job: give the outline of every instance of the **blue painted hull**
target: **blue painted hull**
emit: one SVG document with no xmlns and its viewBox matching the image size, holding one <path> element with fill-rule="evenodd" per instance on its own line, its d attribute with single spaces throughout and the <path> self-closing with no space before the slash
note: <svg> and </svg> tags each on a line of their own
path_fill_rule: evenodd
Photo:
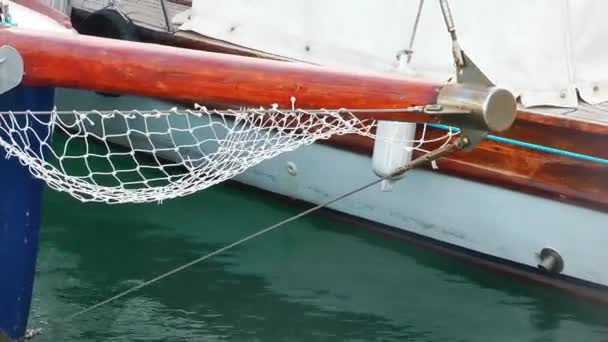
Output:
<svg viewBox="0 0 608 342">
<path fill-rule="evenodd" d="M 27 168 L 23 167 L 16 158 L 6 159 L 5 151 L 0 148 L 0 329 L 11 338 L 16 339 L 24 336 L 30 308 L 37 254 L 43 183 L 31 176 Z M 0 96 L 0 110 L 51 110 L 54 104 L 54 88 L 37 88 L 20 86 Z M 45 125 L 40 124 L 33 127 L 40 136 L 44 136 Z M 37 139 L 30 139 L 33 148 L 37 148 L 36 143 Z"/>
</svg>

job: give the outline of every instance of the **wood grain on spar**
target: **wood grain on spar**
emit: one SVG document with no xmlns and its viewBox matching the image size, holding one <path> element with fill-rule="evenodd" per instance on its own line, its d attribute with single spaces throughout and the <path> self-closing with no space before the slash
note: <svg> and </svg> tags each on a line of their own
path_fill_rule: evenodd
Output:
<svg viewBox="0 0 608 342">
<path fill-rule="evenodd" d="M 274 103 L 289 109 L 291 97 L 295 95 L 299 108 L 404 108 L 415 105 L 423 105 L 435 102 L 439 85 L 392 75 L 372 75 L 349 71 L 341 71 L 299 63 L 276 61 L 191 50 L 145 43 L 137 43 L 73 34 L 63 34 L 26 31 L 15 28 L 0 29 L 0 42 L 15 47 L 23 55 L 26 71 L 24 82 L 28 85 L 47 85 L 86 89 L 114 93 L 122 93 L 201 103 L 207 101 L 268 107 Z M 362 115 L 362 119 L 368 117 L 414 121 L 437 121 L 427 115 L 400 113 L 374 113 Z"/>
<path fill-rule="evenodd" d="M 276 56 L 270 56 L 268 54 L 245 48 L 223 41 L 217 41 L 196 35 L 173 35 L 167 32 L 162 32 L 146 29 L 140 26 L 140 33 L 146 42 L 167 45 L 177 46 L 190 49 L 215 52 L 253 57 L 276 59 Z M 520 110 L 513 127 L 521 125 L 534 126 L 529 124 L 536 124 L 535 130 L 539 129 L 545 132 L 553 128 L 557 128 L 564 129 L 569 132 L 581 132 L 592 133 L 598 136 L 603 136 L 608 138 L 608 124 L 603 122 L 584 120 L 580 118 L 564 116 L 565 115 L 548 115 L 525 110 Z M 82 20 L 90 12 L 75 8 L 72 13 L 77 20 Z M 533 143 L 542 144 L 542 141 L 535 141 Z M 562 148 L 556 145 L 550 147 Z"/>
</svg>

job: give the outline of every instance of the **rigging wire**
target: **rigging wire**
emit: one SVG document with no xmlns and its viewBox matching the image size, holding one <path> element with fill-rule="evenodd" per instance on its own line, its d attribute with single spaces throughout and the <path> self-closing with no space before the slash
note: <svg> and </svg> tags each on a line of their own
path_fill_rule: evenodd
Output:
<svg viewBox="0 0 608 342">
<path fill-rule="evenodd" d="M 102 301 L 98 302 L 64 318 L 61 322 L 68 322 L 79 316 L 105 305 L 143 288 L 151 285 L 179 272 L 189 268 L 199 263 L 212 257 L 249 241 L 307 215 L 375 185 L 383 181 L 400 175 L 414 168 L 436 160 L 441 157 L 451 152 L 464 148 L 469 142 L 466 137 L 458 137 L 452 142 L 429 153 L 421 156 L 400 167 L 390 174 L 384 177 L 375 180 L 306 210 L 298 214 L 255 232 L 223 247 L 203 256 L 177 267 L 149 280 L 128 289 Z"/>
<path fill-rule="evenodd" d="M 413 46 L 420 20 L 424 4 L 424 0 L 420 0 L 412 31 L 408 47 L 406 54 L 407 54 L 407 58 L 406 63 L 410 63 L 412 58 L 413 52 Z"/>
</svg>

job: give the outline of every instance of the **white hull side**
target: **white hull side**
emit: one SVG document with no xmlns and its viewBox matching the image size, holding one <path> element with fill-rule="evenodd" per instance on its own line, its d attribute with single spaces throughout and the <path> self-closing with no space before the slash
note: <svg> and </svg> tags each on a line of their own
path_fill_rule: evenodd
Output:
<svg viewBox="0 0 608 342">
<path fill-rule="evenodd" d="M 608 271 L 604 266 L 608 260 L 608 214 L 543 198 L 425 170 L 414 170 L 396 184 L 392 192 L 381 192 L 378 185 L 331 205 L 331 209 L 510 261 L 536 268 L 539 261 L 537 254 L 543 247 L 551 247 L 559 251 L 565 262 L 563 274 L 602 285 L 608 285 Z M 266 161 L 236 177 L 236 181 L 258 188 L 312 203 L 318 204 L 376 179 L 371 167 L 372 163 L 370 157 L 318 144 L 314 144 Z M 88 108 L 103 109 L 169 109 L 173 104 L 133 97 L 105 98 L 89 93 L 60 90 L 57 97 L 58 109 Z M 294 176 L 288 172 L 287 163 L 294 163 L 298 174 Z M 111 131 L 113 127 L 106 127 L 106 131 Z"/>
</svg>

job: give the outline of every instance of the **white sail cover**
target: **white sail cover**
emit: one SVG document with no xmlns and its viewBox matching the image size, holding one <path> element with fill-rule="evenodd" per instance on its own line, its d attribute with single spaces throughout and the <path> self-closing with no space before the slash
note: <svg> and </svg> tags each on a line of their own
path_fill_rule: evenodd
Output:
<svg viewBox="0 0 608 342">
<path fill-rule="evenodd" d="M 419 77 L 446 79 L 453 74 L 450 41 L 437 0 L 426 0 L 423 4 L 418 28 L 413 46 L 414 53 L 410 64 L 405 68 L 396 61 L 396 53 L 408 47 L 421 0 L 255 0 L 228 0 L 216 1 L 194 0 L 189 19 L 182 25 L 181 30 L 191 30 L 206 36 L 257 50 L 324 65 L 357 67 L 379 70 L 414 70 Z M 458 0 L 450 2 L 461 46 L 493 82 L 512 91 L 519 96 L 523 106 L 548 105 L 573 107 L 578 104 L 577 89 L 584 101 L 594 104 L 608 100 L 608 48 L 601 44 L 608 42 L 608 22 L 604 17 L 608 10 L 608 1 L 593 0 Z"/>
<path fill-rule="evenodd" d="M 0 0 L 0 4 L 3 1 L 9 4 L 9 11 L 13 24 L 20 28 L 44 31 L 63 32 L 68 32 L 77 33 L 73 30 L 67 28 L 55 20 L 43 14 L 24 6 L 14 2 L 6 0 Z"/>
</svg>

